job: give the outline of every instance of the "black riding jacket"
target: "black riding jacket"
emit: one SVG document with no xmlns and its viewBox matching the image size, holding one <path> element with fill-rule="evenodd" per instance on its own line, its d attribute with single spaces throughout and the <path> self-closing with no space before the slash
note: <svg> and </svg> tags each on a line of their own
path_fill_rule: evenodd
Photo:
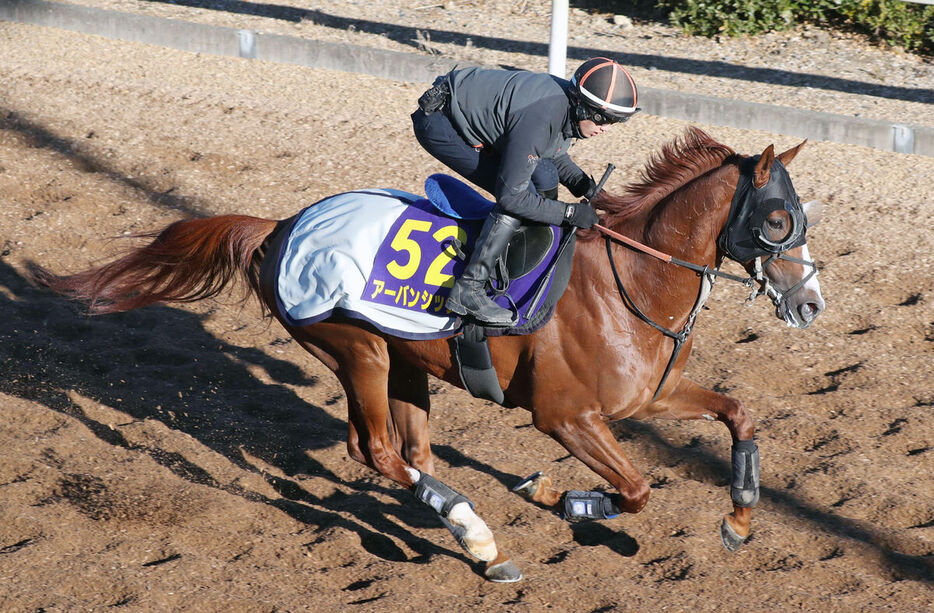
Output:
<svg viewBox="0 0 934 613">
<path fill-rule="evenodd" d="M 467 68 L 452 71 L 447 77 L 451 92 L 449 115 L 454 126 L 471 146 L 491 147 L 499 157 L 500 162 L 493 195 L 506 212 L 522 218 L 557 225 L 563 222 L 566 205 L 560 201 L 543 198 L 528 188 L 531 176 L 540 159 L 551 159 L 557 168 L 560 182 L 578 197 L 584 196 L 593 181 L 567 154 L 574 137 L 571 99 L 569 95 L 570 82 L 548 74 L 523 71 Z"/>
</svg>

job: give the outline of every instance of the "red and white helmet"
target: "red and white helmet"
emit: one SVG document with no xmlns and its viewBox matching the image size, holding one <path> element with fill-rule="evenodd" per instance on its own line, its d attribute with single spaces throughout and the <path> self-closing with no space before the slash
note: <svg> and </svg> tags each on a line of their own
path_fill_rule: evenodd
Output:
<svg viewBox="0 0 934 613">
<path fill-rule="evenodd" d="M 571 80 L 572 87 L 578 102 L 576 110 L 578 120 L 590 119 L 599 124 L 612 123 L 625 121 L 641 109 L 637 108 L 638 96 L 637 88 L 630 74 L 617 62 L 605 57 L 595 57 L 587 60 L 576 70 Z"/>
</svg>

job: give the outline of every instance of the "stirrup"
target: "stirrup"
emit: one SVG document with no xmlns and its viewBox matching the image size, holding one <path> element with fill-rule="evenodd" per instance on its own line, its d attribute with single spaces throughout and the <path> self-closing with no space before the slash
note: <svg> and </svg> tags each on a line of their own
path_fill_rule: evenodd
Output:
<svg viewBox="0 0 934 613">
<path fill-rule="evenodd" d="M 469 286 L 456 293 L 452 290 L 445 303 L 445 308 L 484 326 L 508 327 L 514 325 L 517 321 L 516 313 L 497 304 L 487 296 L 482 288 L 474 288 Z"/>
<path fill-rule="evenodd" d="M 513 327 L 518 321 L 518 319 L 513 312 L 507 309 L 503 309 L 508 316 L 509 320 L 503 319 L 496 319 L 486 316 L 481 316 L 479 312 L 468 312 L 466 317 L 468 317 L 474 322 L 485 327 Z"/>
</svg>

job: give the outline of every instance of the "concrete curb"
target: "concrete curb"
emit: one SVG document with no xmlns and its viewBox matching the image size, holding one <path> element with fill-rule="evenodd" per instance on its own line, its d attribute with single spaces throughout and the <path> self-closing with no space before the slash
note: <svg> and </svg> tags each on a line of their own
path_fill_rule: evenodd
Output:
<svg viewBox="0 0 934 613">
<path fill-rule="evenodd" d="M 393 80 L 427 83 L 458 64 L 454 60 L 345 44 L 332 43 L 142 15 L 125 13 L 40 0 L 7 0 L 0 5 L 0 20 L 64 29 L 113 39 L 151 44 L 187 51 L 268 61 L 366 74 Z M 650 88 L 640 88 L 644 111 L 654 115 L 710 125 L 763 131 L 815 140 L 867 146 L 888 151 L 934 156 L 934 128 L 763 104 Z"/>
</svg>

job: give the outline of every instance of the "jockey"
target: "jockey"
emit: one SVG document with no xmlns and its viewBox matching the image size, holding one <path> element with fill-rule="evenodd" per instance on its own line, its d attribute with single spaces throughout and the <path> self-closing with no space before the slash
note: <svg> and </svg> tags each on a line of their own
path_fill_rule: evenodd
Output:
<svg viewBox="0 0 934 613">
<path fill-rule="evenodd" d="M 596 184 L 567 154 L 574 138 L 588 138 L 605 132 L 613 123 L 624 122 L 637 112 L 637 89 L 631 76 L 620 64 L 599 56 L 584 61 L 570 81 L 542 73 L 472 67 L 454 70 L 437 78 L 432 87 L 419 98 L 419 108 L 411 115 L 417 140 L 431 155 L 476 185 L 494 195 L 497 204 L 482 229 L 463 274 L 456 282 L 445 304 L 448 310 L 489 326 L 510 326 L 513 322 L 512 312 L 494 303 L 487 295 L 485 287 L 497 260 L 520 225 L 519 219 L 590 229 L 599 219 L 588 203 L 566 203 L 557 200 L 559 181 L 577 198 L 592 199 Z"/>
</svg>

